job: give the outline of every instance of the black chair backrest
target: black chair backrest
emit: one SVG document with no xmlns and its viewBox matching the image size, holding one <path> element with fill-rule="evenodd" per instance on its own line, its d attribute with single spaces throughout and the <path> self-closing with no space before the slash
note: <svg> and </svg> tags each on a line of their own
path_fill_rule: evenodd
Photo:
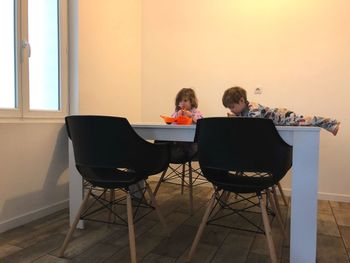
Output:
<svg viewBox="0 0 350 263">
<path fill-rule="evenodd" d="M 199 144 L 199 162 L 201 167 L 220 170 L 232 171 L 261 172 L 275 173 L 283 175 L 289 170 L 292 164 L 292 147 L 281 138 L 272 121 L 268 119 L 250 118 L 239 118 L 215 117 L 213 118 L 206 118 L 198 120 L 196 135 L 196 139 Z"/>
<path fill-rule="evenodd" d="M 65 118 L 68 135 L 72 141 L 73 145 L 75 160 L 77 166 L 82 166 L 108 168 L 131 168 L 137 164 L 137 162 L 142 162 L 142 155 L 139 153 L 141 144 L 146 142 L 142 138 L 138 136 L 126 118 L 107 116 L 99 116 L 73 115 Z"/>
</svg>

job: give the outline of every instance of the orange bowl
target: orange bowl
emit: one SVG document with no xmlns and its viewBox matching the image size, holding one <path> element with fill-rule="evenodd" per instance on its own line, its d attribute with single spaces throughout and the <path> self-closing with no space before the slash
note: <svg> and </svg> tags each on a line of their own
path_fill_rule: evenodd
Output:
<svg viewBox="0 0 350 263">
<path fill-rule="evenodd" d="M 176 123 L 182 125 L 191 125 L 192 123 L 192 118 L 191 118 L 184 116 L 180 116 L 176 118 Z"/>
<path fill-rule="evenodd" d="M 161 115 L 160 117 L 164 119 L 162 120 L 164 120 L 166 124 L 171 124 L 176 121 L 176 118 L 164 116 Z"/>
</svg>

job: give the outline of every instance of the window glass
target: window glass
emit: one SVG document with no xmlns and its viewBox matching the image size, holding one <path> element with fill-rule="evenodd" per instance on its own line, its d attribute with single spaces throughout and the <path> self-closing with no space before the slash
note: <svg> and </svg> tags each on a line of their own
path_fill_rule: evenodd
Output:
<svg viewBox="0 0 350 263">
<path fill-rule="evenodd" d="M 30 44 L 29 73 L 29 106 L 30 110 L 60 110 L 60 85 L 59 81 L 60 77 L 59 70 L 59 17 L 58 0 L 28 0 L 28 40 Z"/>
<path fill-rule="evenodd" d="M 0 0 L 0 34 L 1 38 L 0 45 L 0 108 L 16 108 L 16 78 L 15 71 L 16 73 L 15 64 L 16 57 L 15 38 L 15 9 L 14 0 Z"/>
</svg>

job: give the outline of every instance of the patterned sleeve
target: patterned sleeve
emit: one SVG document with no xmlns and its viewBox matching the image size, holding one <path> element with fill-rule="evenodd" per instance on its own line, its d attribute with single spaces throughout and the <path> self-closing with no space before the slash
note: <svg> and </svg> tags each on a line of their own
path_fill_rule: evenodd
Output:
<svg viewBox="0 0 350 263">
<path fill-rule="evenodd" d="M 192 109 L 191 111 L 193 115 L 192 117 L 193 123 L 197 123 L 197 120 L 203 118 L 203 116 L 201 112 L 197 109 Z"/>
<path fill-rule="evenodd" d="M 266 113 L 266 107 L 263 106 L 259 104 L 254 102 L 250 102 L 248 106 L 249 110 L 248 113 L 248 117 L 260 118 L 264 118 L 264 114 Z"/>
</svg>

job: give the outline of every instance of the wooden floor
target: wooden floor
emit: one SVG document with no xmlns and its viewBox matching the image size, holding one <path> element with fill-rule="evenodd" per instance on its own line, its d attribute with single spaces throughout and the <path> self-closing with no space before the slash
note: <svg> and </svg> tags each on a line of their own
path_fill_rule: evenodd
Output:
<svg viewBox="0 0 350 263">
<path fill-rule="evenodd" d="M 89 222 L 85 230 L 77 230 L 66 251 L 64 258 L 57 258 L 58 251 L 68 230 L 68 210 L 64 210 L 54 214 L 4 233 L 0 234 L 0 262 L 12 263 L 33 262 L 38 263 L 57 262 L 80 262 L 84 263 L 97 262 L 129 262 L 128 232 L 126 227 Z M 187 191 L 181 196 L 179 186 L 167 184 L 162 184 L 157 196 L 157 199 L 171 231 L 171 237 L 167 238 L 154 212 L 136 223 L 136 237 L 137 257 L 139 262 L 147 263 L 164 262 L 184 262 L 212 191 L 209 185 L 196 187 L 194 191 L 194 201 L 195 209 L 193 217 L 188 214 L 188 196 Z M 270 262 L 264 235 L 218 227 L 210 225 L 206 227 L 205 231 L 192 262 Z M 350 204 L 337 202 L 319 201 L 318 218 L 317 262 L 349 262 L 350 248 Z M 289 250 L 288 241 L 284 242 L 276 219 L 272 223 L 273 235 L 279 259 L 283 262 L 289 262 Z M 289 228 L 289 211 L 288 207 L 281 205 L 285 225 Z M 241 225 L 247 224 L 237 217 L 231 220 L 236 225 Z M 150 186 L 155 186 L 153 181 Z"/>
</svg>

